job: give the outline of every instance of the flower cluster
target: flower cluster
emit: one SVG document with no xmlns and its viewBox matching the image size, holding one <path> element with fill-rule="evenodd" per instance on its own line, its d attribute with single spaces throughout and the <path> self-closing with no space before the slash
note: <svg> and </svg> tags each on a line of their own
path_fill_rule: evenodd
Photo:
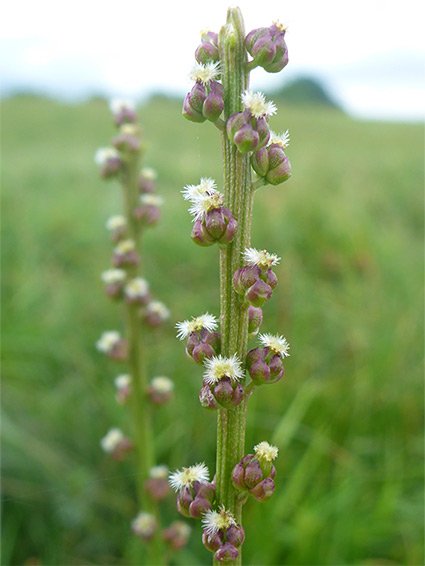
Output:
<svg viewBox="0 0 425 566">
<path fill-rule="evenodd" d="M 177 500 L 177 509 L 183 516 L 200 519 L 203 514 L 210 510 L 215 499 L 215 484 L 209 482 L 209 474 L 208 469 L 203 462 L 175 472 L 169 476 L 169 482 L 172 488 L 178 493 Z"/>
<path fill-rule="evenodd" d="M 241 525 L 236 522 L 232 513 L 228 511 L 222 506 L 219 511 L 213 510 L 208 511 L 203 517 L 202 521 L 204 530 L 202 537 L 203 544 L 207 550 L 214 553 L 214 559 L 220 562 L 226 563 L 233 562 L 239 555 L 239 550 L 245 539 L 245 534 Z"/>
<path fill-rule="evenodd" d="M 238 224 L 229 208 L 223 206 L 224 199 L 223 194 L 216 190 L 216 184 L 214 180 L 209 178 L 201 178 L 199 185 L 188 185 L 182 190 L 183 198 L 191 203 L 189 211 L 193 216 L 194 226 L 192 230 L 191 237 L 194 243 L 204 247 L 212 245 L 215 243 L 222 244 L 228 244 L 233 240 L 238 228 Z"/>
<path fill-rule="evenodd" d="M 254 454 L 248 454 L 235 466 L 232 472 L 232 479 L 235 487 L 242 491 L 247 492 L 260 502 L 268 500 L 273 494 L 275 487 L 273 479 L 276 473 L 275 468 L 271 462 L 277 457 L 278 451 L 277 447 L 271 445 L 264 440 L 254 447 Z"/>
</svg>

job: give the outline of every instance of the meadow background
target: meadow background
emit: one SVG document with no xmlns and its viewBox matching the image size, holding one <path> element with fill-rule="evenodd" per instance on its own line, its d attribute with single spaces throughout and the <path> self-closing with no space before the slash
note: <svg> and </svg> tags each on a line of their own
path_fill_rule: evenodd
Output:
<svg viewBox="0 0 425 566">
<path fill-rule="evenodd" d="M 246 450 L 264 438 L 279 446 L 276 495 L 264 505 L 249 500 L 243 513 L 247 537 L 243 549 L 246 565 L 423 565 L 423 127 L 418 124 L 357 121 L 331 108 L 290 105 L 278 100 L 279 113 L 270 120 L 274 131 L 291 130 L 288 152 L 294 175 L 286 184 L 259 190 L 255 201 L 252 245 L 280 255 L 277 291 L 265 306 L 262 332 L 283 333 L 292 345 L 282 382 L 258 390 L 249 403 Z M 101 357 L 93 346 L 104 329 L 122 329 L 120 308 L 105 298 L 99 273 L 109 266 L 111 247 L 104 224 L 109 216 L 122 211 L 118 183 L 100 181 L 92 158 L 98 147 L 107 145 L 115 132 L 107 104 L 102 98 L 74 106 L 35 96 L 15 96 L 3 101 L 3 264 L 2 565 L 129 565 L 135 551 L 128 524 L 137 512 L 134 495 L 135 475 L 130 461 L 118 465 L 101 452 L 98 440 L 114 425 L 128 431 L 127 412 L 114 401 L 113 378 L 125 369 Z M 181 118 L 181 102 L 156 96 L 140 108 L 140 120 L 147 144 L 145 164 L 158 170 L 158 191 L 165 199 L 161 223 L 145 235 L 144 247 L 146 274 L 157 297 L 171 308 L 171 321 L 149 339 L 149 374 L 168 376 L 176 382 L 175 399 L 155 414 L 157 458 L 173 469 L 204 460 L 212 470 L 215 457 L 215 414 L 202 410 L 197 399 L 202 371 L 186 359 L 183 346 L 175 337 L 174 323 L 206 311 L 218 315 L 218 249 L 200 249 L 190 241 L 191 220 L 179 190 L 205 175 L 221 179 L 220 138 L 213 125 L 194 125 Z M 200 544 L 200 526 L 196 521 L 189 546 L 173 560 L 176 565 L 210 564 L 210 555 Z M 178 518 L 172 499 L 163 505 L 169 522 Z"/>
</svg>

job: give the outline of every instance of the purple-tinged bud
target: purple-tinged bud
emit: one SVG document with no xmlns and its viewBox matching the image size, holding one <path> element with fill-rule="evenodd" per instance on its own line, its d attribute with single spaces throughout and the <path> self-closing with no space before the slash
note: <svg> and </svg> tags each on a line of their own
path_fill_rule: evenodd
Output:
<svg viewBox="0 0 425 566">
<path fill-rule="evenodd" d="M 271 164 L 268 172 L 266 178 L 269 183 L 273 185 L 277 185 L 289 179 L 292 173 L 290 163 L 288 157 L 286 156 L 281 148 L 279 148 L 282 154 L 281 159 L 275 167 Z M 269 152 L 269 156 L 273 147 L 273 145 Z"/>
<path fill-rule="evenodd" d="M 258 65 L 263 66 L 267 64 L 272 62 L 275 56 L 276 52 L 276 48 L 272 40 L 271 36 L 265 35 L 256 41 L 252 47 L 251 52 L 252 57 Z"/>
<path fill-rule="evenodd" d="M 152 379 L 147 390 L 147 393 L 152 403 L 156 406 L 160 406 L 165 404 L 171 400 L 173 393 L 174 388 L 174 384 L 172 380 L 167 377 L 160 376 Z"/>
<path fill-rule="evenodd" d="M 115 148 L 121 151 L 126 152 L 136 152 L 140 150 L 140 146 L 139 131 L 137 127 L 133 124 L 124 124 L 121 128 L 119 134 L 113 140 L 113 144 Z"/>
<path fill-rule="evenodd" d="M 115 124 L 119 127 L 124 124 L 131 124 L 137 122 L 137 112 L 136 114 L 134 103 L 130 101 L 126 100 L 113 99 L 110 103 L 110 108 L 113 115 Z"/>
<path fill-rule="evenodd" d="M 121 374 L 116 377 L 114 381 L 116 388 L 116 397 L 115 395 L 116 400 L 119 404 L 124 405 L 127 401 L 131 393 L 131 376 L 127 374 Z"/>
<path fill-rule="evenodd" d="M 214 410 L 218 409 L 218 405 L 210 388 L 210 386 L 206 385 L 200 390 L 199 397 L 200 402 L 202 407 L 203 407 L 210 410 Z"/>
<path fill-rule="evenodd" d="M 161 213 L 159 208 L 157 204 L 147 202 L 146 204 L 142 204 L 134 209 L 134 217 L 141 225 L 150 226 L 155 224 L 159 221 Z M 144 196 L 151 196 L 154 198 L 158 198 L 153 195 L 141 195 Z"/>
<path fill-rule="evenodd" d="M 203 41 L 198 47 L 195 52 L 195 60 L 204 65 L 208 63 L 218 61 L 219 55 L 217 46 L 210 42 Z"/>
<path fill-rule="evenodd" d="M 202 111 L 204 102 L 207 96 L 206 86 L 201 81 L 196 81 L 194 85 L 191 90 L 186 97 L 183 106 L 183 115 L 189 120 L 195 122 L 203 122 L 207 119 L 203 116 Z"/>
<path fill-rule="evenodd" d="M 273 479 L 269 478 L 265 478 L 265 479 L 256 485 L 256 486 L 249 490 L 249 492 L 256 500 L 260 502 L 267 501 L 272 495 L 275 489 L 275 485 Z"/>
<path fill-rule="evenodd" d="M 215 92 L 211 91 L 206 98 L 203 104 L 202 111 L 203 116 L 212 122 L 216 122 L 220 116 L 223 110 L 224 106 L 224 102 L 222 96 Z"/>
<path fill-rule="evenodd" d="M 185 523 L 181 521 L 175 521 L 168 528 L 163 530 L 162 537 L 165 542 L 170 545 L 171 549 L 175 551 L 181 550 L 187 544 L 191 532 L 191 528 Z"/>
<path fill-rule="evenodd" d="M 203 247 L 207 247 L 212 245 L 217 241 L 209 235 L 201 219 L 196 219 L 191 233 L 191 237 L 192 241 L 198 245 Z"/>
<path fill-rule="evenodd" d="M 183 109 L 182 113 L 184 117 L 190 121 L 197 123 L 202 123 L 206 121 L 206 119 L 201 112 L 194 109 L 191 104 L 190 93 L 188 93 L 184 101 L 183 105 Z"/>
<path fill-rule="evenodd" d="M 265 117 L 257 118 L 256 125 L 256 132 L 258 133 L 259 139 L 258 144 L 255 149 L 260 149 L 266 146 L 269 141 L 270 137 L 270 129 L 267 121 Z"/>
<path fill-rule="evenodd" d="M 232 408 L 240 404 L 243 398 L 244 393 L 243 388 L 239 382 L 234 382 L 228 377 L 222 377 L 212 388 L 213 394 L 218 404 L 227 409 Z"/>
<path fill-rule="evenodd" d="M 245 124 L 235 135 L 231 141 L 237 146 L 239 152 L 244 154 L 249 152 L 255 150 L 259 144 L 260 140 L 259 134 L 254 130 L 251 124 Z"/>
<path fill-rule="evenodd" d="M 238 524 L 234 524 L 229 526 L 225 532 L 225 537 L 227 541 L 235 547 L 238 548 L 242 545 L 245 539 L 245 534 L 244 530 L 242 526 Z"/>
<path fill-rule="evenodd" d="M 232 473 L 232 480 L 236 488 L 237 488 L 241 490 L 246 490 L 247 488 L 244 480 L 245 470 L 242 462 L 240 462 L 234 466 Z"/>
<path fill-rule="evenodd" d="M 212 208 L 204 212 L 196 219 L 192 230 L 191 237 L 194 243 L 204 247 L 209 246 L 216 242 L 220 244 L 226 244 L 232 241 L 238 229 L 238 224 L 229 209 L 220 205 L 218 208 Z"/>
<path fill-rule="evenodd" d="M 264 28 L 259 28 L 255 29 L 248 33 L 248 34 L 245 39 L 245 44 L 247 51 L 251 54 L 252 49 L 253 49 L 256 42 L 265 37 L 271 36 L 268 28 L 262 27 Z"/>
<path fill-rule="evenodd" d="M 249 306 L 248 311 L 248 329 L 249 337 L 252 338 L 257 334 L 262 322 L 263 317 L 263 313 L 261 308 L 256 307 L 252 306 Z"/>
<path fill-rule="evenodd" d="M 251 164 L 255 172 L 261 177 L 265 177 L 268 172 L 269 168 L 269 163 L 268 152 L 267 148 L 264 147 L 252 153 L 251 160 Z"/>
<path fill-rule="evenodd" d="M 143 194 L 144 193 L 153 193 L 155 189 L 155 181 L 157 177 L 157 174 L 155 170 L 149 167 L 144 167 L 141 171 L 138 179 L 139 185 L 139 192 Z"/>
<path fill-rule="evenodd" d="M 144 487 L 146 491 L 150 496 L 154 500 L 158 501 L 162 500 L 166 498 L 170 492 L 170 489 L 167 478 L 148 478 L 145 482 Z"/>
<path fill-rule="evenodd" d="M 195 480 L 192 485 L 194 494 L 207 500 L 211 502 L 215 499 L 215 483 L 210 482 L 206 481 L 201 481 Z"/>
<path fill-rule="evenodd" d="M 257 485 L 263 478 L 263 473 L 258 461 L 254 458 L 252 461 L 247 464 L 245 468 L 244 481 L 246 488 L 250 489 Z"/>
<path fill-rule="evenodd" d="M 170 313 L 168 309 L 162 302 L 158 301 L 152 301 L 142 310 L 141 314 L 147 324 L 154 327 L 159 325 L 170 317 Z"/>
<path fill-rule="evenodd" d="M 223 539 L 223 534 L 220 530 L 216 532 L 209 534 L 204 531 L 202 534 L 202 542 L 205 548 L 211 552 L 215 552 L 219 547 L 223 545 L 224 540 Z"/>
<path fill-rule="evenodd" d="M 109 147 L 107 148 L 102 148 L 98 149 L 95 155 L 95 163 L 100 166 L 100 173 L 101 177 L 106 179 L 117 176 L 121 169 L 123 164 L 121 156 L 118 150 L 114 148 Z"/>
<path fill-rule="evenodd" d="M 189 507 L 193 500 L 191 489 L 188 487 L 182 487 L 177 497 L 177 509 L 182 515 L 187 517 L 191 517 L 189 511 Z"/>
<path fill-rule="evenodd" d="M 212 508 L 211 502 L 204 498 L 196 496 L 192 502 L 189 507 L 189 513 L 191 517 L 196 519 L 200 519 L 203 514 L 204 514 Z"/>
<path fill-rule="evenodd" d="M 261 278 L 246 292 L 245 297 L 246 301 L 251 305 L 257 307 L 262 307 L 266 301 L 270 299 L 272 294 L 272 290 L 270 286 L 265 283 Z"/>
<path fill-rule="evenodd" d="M 226 563 L 235 561 L 239 555 L 238 551 L 233 545 L 228 542 L 226 542 L 215 552 L 214 557 L 216 561 Z"/>
<path fill-rule="evenodd" d="M 108 296 L 112 299 L 116 300 L 122 298 L 124 285 L 125 285 L 126 273 L 124 270 L 118 269 L 109 269 L 101 273 L 102 280 L 105 284 L 105 290 Z"/>
<path fill-rule="evenodd" d="M 236 271 L 233 277 L 233 284 L 237 293 L 243 295 L 244 295 L 247 290 L 257 282 L 261 275 L 261 268 L 257 265 L 250 266 L 246 266 L 241 268 Z"/>
<path fill-rule="evenodd" d="M 126 240 L 121 240 L 117 245 L 114 250 L 112 261 L 115 267 L 121 267 L 131 265 L 137 265 L 139 262 L 139 256 L 135 248 L 135 241 L 128 239 Z"/>
</svg>

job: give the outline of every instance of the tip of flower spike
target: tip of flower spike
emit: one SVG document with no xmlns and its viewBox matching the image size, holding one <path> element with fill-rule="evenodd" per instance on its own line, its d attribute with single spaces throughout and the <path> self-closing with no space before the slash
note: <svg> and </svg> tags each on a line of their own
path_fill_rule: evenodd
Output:
<svg viewBox="0 0 425 566">
<path fill-rule="evenodd" d="M 219 63 L 209 63 L 205 64 L 199 63 L 195 63 L 190 73 L 189 78 L 194 81 L 198 81 L 203 83 L 204 85 L 208 85 L 212 81 L 218 78 L 220 73 L 219 68 Z"/>
<path fill-rule="evenodd" d="M 176 492 L 181 490 L 184 487 L 190 487 L 194 481 L 205 482 L 209 482 L 209 473 L 208 469 L 204 463 L 199 463 L 194 465 L 187 468 L 182 468 L 182 470 L 178 470 L 169 476 L 169 484 Z"/>
<path fill-rule="evenodd" d="M 250 111 L 252 115 L 256 118 L 269 117 L 273 115 L 278 111 L 274 103 L 270 101 L 266 103 L 264 94 L 260 92 L 254 93 L 248 90 L 246 90 L 241 96 L 242 104 L 244 109 Z"/>
<path fill-rule="evenodd" d="M 112 99 L 109 104 L 110 109 L 113 114 L 116 114 L 123 110 L 127 109 L 133 111 L 135 110 L 135 105 L 133 101 L 126 99 Z"/>
<path fill-rule="evenodd" d="M 232 525 L 236 525 L 237 524 L 232 513 L 230 511 L 226 511 L 224 506 L 222 506 L 219 512 L 214 510 L 210 510 L 206 512 L 203 516 L 202 521 L 204 531 L 208 535 L 212 535 L 216 533 L 220 530 L 224 531 Z"/>
<path fill-rule="evenodd" d="M 286 130 L 286 131 L 280 134 L 278 134 L 272 131 L 270 131 L 270 136 L 269 145 L 272 144 L 277 144 L 281 146 L 284 150 L 289 145 L 290 139 L 289 134 L 289 130 Z"/>
<path fill-rule="evenodd" d="M 203 217 L 207 212 L 211 210 L 220 208 L 223 204 L 224 198 L 223 194 L 216 191 L 209 193 L 201 194 L 195 198 L 195 196 L 192 200 L 192 205 L 189 209 L 189 213 L 194 217 L 193 219 L 194 221 Z"/>
<path fill-rule="evenodd" d="M 209 194 L 216 192 L 216 183 L 214 179 L 210 178 L 201 178 L 199 185 L 188 185 L 181 191 L 184 199 L 192 202 L 202 195 Z"/>
<path fill-rule="evenodd" d="M 242 253 L 244 261 L 249 265 L 258 265 L 263 268 L 270 268 L 270 267 L 278 264 L 281 258 L 274 254 L 271 254 L 265 250 L 258 250 L 254 248 L 246 248 Z"/>
<path fill-rule="evenodd" d="M 225 358 L 221 354 L 205 360 L 205 369 L 204 378 L 205 382 L 211 385 L 217 383 L 221 378 L 227 377 L 234 381 L 238 381 L 244 378 L 244 372 L 240 361 L 235 354 L 229 358 Z"/>
<path fill-rule="evenodd" d="M 270 462 L 277 458 L 278 454 L 278 448 L 269 444 L 267 441 L 262 441 L 254 447 L 254 451 L 257 457 L 260 459 Z"/>
<path fill-rule="evenodd" d="M 290 356 L 289 352 L 290 346 L 286 339 L 282 336 L 267 334 L 260 334 L 259 339 L 261 343 L 264 347 L 269 347 L 273 351 L 285 357 L 289 357 Z"/>
<path fill-rule="evenodd" d="M 182 322 L 177 322 L 176 327 L 178 330 L 177 337 L 181 340 L 189 336 L 192 332 L 196 332 L 205 329 L 210 332 L 215 330 L 217 327 L 217 320 L 215 316 L 206 313 L 197 317 L 193 317 L 192 320 L 186 320 Z"/>
</svg>

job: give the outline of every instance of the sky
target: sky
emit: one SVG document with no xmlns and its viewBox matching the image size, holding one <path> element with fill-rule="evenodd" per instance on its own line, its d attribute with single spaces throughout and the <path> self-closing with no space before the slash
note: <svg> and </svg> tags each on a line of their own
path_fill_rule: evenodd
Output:
<svg viewBox="0 0 425 566">
<path fill-rule="evenodd" d="M 17 0 L 3 4 L 0 34 L 0 75 L 3 95 L 18 90 L 33 90 L 68 100 L 80 100 L 93 94 L 141 100 L 153 92 L 165 92 L 183 97 L 192 84 L 188 76 L 194 61 L 194 51 L 199 43 L 201 30 L 208 28 L 216 32 L 225 22 L 229 1 L 217 0 L 174 2 L 122 0 L 118 2 L 91 0 L 56 1 L 48 0 Z M 251 90 L 271 90 L 287 84 L 298 77 L 309 76 L 320 80 L 333 97 L 350 114 L 357 118 L 385 120 L 423 120 L 425 116 L 425 49 L 423 27 L 423 4 L 418 0 L 357 0 L 351 3 L 340 0 L 241 0 L 236 4 L 242 9 L 247 33 L 255 28 L 266 26 L 277 20 L 286 25 L 289 63 L 281 73 L 269 74 L 259 67 L 251 73 Z"/>
</svg>

